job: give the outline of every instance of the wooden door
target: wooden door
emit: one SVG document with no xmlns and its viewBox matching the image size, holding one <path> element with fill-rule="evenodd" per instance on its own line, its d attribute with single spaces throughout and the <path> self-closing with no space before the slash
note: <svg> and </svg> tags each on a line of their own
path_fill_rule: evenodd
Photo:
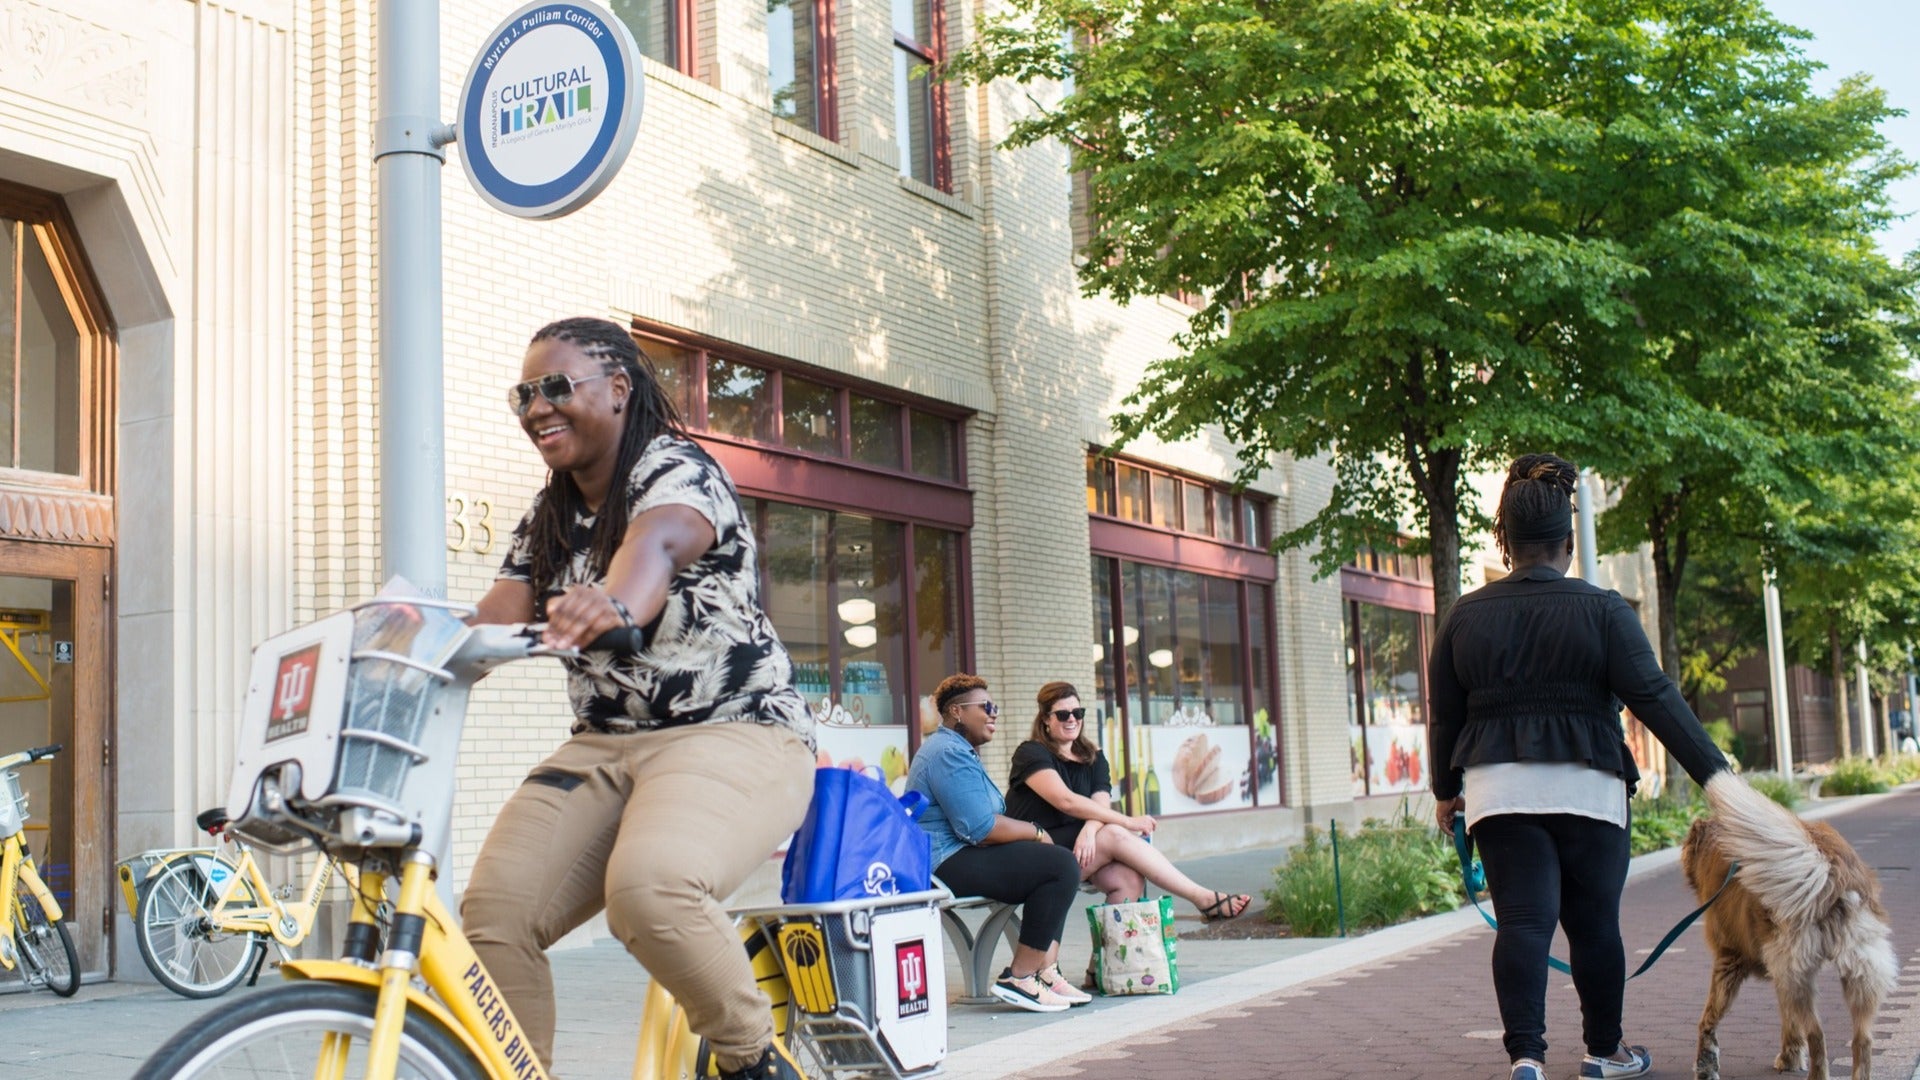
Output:
<svg viewBox="0 0 1920 1080">
<path fill-rule="evenodd" d="M 113 837 L 109 767 L 111 761 L 112 637 L 109 628 L 111 550 L 107 548 L 0 540 L 0 683 L 0 751 L 10 752 L 32 745 L 63 743 L 66 749 L 56 759 L 21 771 L 30 799 L 29 841 L 62 905 L 79 949 L 83 973 L 101 975 L 108 973 Z"/>
</svg>

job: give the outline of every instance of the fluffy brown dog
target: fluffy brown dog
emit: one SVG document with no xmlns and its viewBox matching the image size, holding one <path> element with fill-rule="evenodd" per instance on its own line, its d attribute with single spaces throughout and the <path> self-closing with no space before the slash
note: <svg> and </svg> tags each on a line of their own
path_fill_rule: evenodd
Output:
<svg viewBox="0 0 1920 1080">
<path fill-rule="evenodd" d="M 1777 1071 L 1808 1071 L 1810 1080 L 1828 1080 L 1828 1060 L 1823 1031 L 1814 1007 L 1815 977 L 1824 963 L 1834 964 L 1853 1020 L 1852 1078 L 1871 1080 L 1872 1026 L 1881 1000 L 1894 986 L 1897 966 L 1877 877 L 1833 827 L 1803 821 L 1732 774 L 1723 772 L 1709 780 L 1706 791 L 1713 814 L 1694 823 L 1680 853 L 1687 880 L 1703 902 L 1722 886 L 1731 860 L 1740 863 L 1737 875 L 1706 914 L 1702 925 L 1715 961 L 1706 1005 L 1700 1021 L 1695 1070 L 1697 1080 L 1719 1080 L 1718 1025 L 1746 978 L 1757 975 L 1774 980 L 1782 1021 L 1781 1050 L 1773 1065 Z"/>
</svg>

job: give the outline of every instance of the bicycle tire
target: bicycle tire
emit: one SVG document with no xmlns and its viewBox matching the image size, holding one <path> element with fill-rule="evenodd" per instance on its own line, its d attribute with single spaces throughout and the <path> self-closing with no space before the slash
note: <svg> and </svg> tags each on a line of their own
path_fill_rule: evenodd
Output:
<svg viewBox="0 0 1920 1080">
<path fill-rule="evenodd" d="M 29 898 L 22 898 L 20 909 L 22 921 L 14 928 L 14 941 L 30 984 L 36 979 L 58 996 L 71 997 L 76 993 L 80 983 L 77 950 L 65 922 L 50 921 L 38 903 Z"/>
<path fill-rule="evenodd" d="M 173 1036 L 139 1067 L 132 1080 L 224 1080 L 228 1078 L 313 1076 L 322 1036 L 341 1033 L 351 1038 L 344 1076 L 364 1076 L 366 1041 L 372 1030 L 376 994 L 371 988 L 330 983 L 303 983 L 279 987 L 244 996 L 231 1007 L 223 1007 Z M 396 1080 L 488 1080 L 488 1074 L 454 1035 L 426 1013 L 409 1009 L 404 1022 Z"/>
<path fill-rule="evenodd" d="M 192 856 L 176 860 L 146 884 L 134 914 L 135 939 L 141 958 L 156 980 L 173 992 L 187 998 L 202 999 L 221 995 L 240 983 L 254 969 L 267 945 L 264 936 L 251 933 L 234 934 L 217 932 L 207 922 L 205 914 L 218 899 L 211 882 Z"/>
</svg>

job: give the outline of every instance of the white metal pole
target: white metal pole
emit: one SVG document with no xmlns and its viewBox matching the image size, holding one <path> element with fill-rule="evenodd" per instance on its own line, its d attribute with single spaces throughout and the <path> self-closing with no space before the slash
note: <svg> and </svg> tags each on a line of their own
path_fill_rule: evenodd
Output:
<svg viewBox="0 0 1920 1080">
<path fill-rule="evenodd" d="M 1877 756 L 1876 745 L 1876 721 L 1871 712 L 1870 695 L 1867 669 L 1868 651 L 1863 634 L 1857 640 L 1856 691 L 1864 757 L 1871 758 Z"/>
<path fill-rule="evenodd" d="M 439 123 L 439 5 L 437 0 L 387 0 L 378 5 L 376 54 L 378 79 L 375 148 L 377 190 L 378 350 L 380 370 L 380 470 L 383 579 L 401 574 L 431 596 L 446 596 L 443 401 L 441 187 L 445 135 Z"/>
<path fill-rule="evenodd" d="M 1597 584 L 1597 568 L 1596 519 L 1599 511 L 1594 493 L 1595 486 L 1588 471 L 1582 469 L 1577 478 L 1577 500 L 1578 544 L 1582 579 L 1592 584 Z"/>
<path fill-rule="evenodd" d="M 1793 763 L 1787 697 L 1787 686 L 1780 598 L 1774 571 L 1769 567 L 1763 571 L 1763 593 L 1768 654 L 1769 697 L 1772 704 L 1776 767 L 1783 778 L 1791 780 L 1793 776 Z"/>
</svg>

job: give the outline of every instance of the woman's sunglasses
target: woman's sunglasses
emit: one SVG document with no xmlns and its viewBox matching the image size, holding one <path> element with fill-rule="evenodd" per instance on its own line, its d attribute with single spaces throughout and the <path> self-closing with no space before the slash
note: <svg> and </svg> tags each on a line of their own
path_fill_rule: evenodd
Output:
<svg viewBox="0 0 1920 1080">
<path fill-rule="evenodd" d="M 1070 710 L 1062 709 L 1052 710 L 1052 718 L 1064 724 L 1070 720 L 1077 721 L 1084 720 L 1086 712 L 1084 706 Z"/>
<path fill-rule="evenodd" d="M 506 396 L 515 415 L 523 417 L 532 406 L 536 393 L 554 406 L 564 406 L 572 400 L 574 390 L 579 384 L 610 376 L 612 371 L 604 371 L 593 375 L 576 377 L 564 372 L 554 372 L 510 387 Z"/>
</svg>

